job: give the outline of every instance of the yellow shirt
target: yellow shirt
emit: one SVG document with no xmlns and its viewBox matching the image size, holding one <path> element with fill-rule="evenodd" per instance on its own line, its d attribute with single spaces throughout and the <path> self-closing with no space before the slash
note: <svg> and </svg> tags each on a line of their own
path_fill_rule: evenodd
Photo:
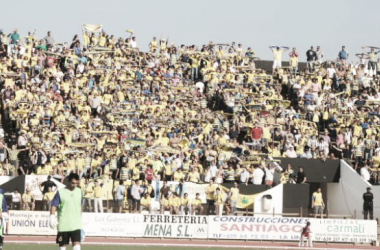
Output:
<svg viewBox="0 0 380 250">
<path fill-rule="evenodd" d="M 32 202 L 32 194 L 28 193 L 30 194 L 24 193 L 22 196 L 23 202 L 27 202 L 28 203 Z"/>
<path fill-rule="evenodd" d="M 171 206 L 175 206 L 177 207 L 181 205 L 181 201 L 179 197 L 174 197 L 170 199 L 170 204 Z"/>
<path fill-rule="evenodd" d="M 179 180 L 184 179 L 184 174 L 181 172 L 176 172 L 178 171 L 174 172 L 174 181 L 181 181 Z"/>
<path fill-rule="evenodd" d="M 192 201 L 192 205 L 197 206 L 201 205 L 202 203 L 201 199 L 194 198 Z"/>
<path fill-rule="evenodd" d="M 314 198 L 313 205 L 316 206 L 322 206 L 323 202 L 322 195 L 322 193 L 314 192 L 313 195 L 313 200 Z"/>
<path fill-rule="evenodd" d="M 46 192 L 44 196 L 43 199 L 44 200 L 52 201 L 55 195 L 55 192 L 47 192 L 47 194 Z"/>
<path fill-rule="evenodd" d="M 185 206 L 190 204 L 190 202 L 189 198 L 182 198 L 181 200 L 181 204 Z"/>
<path fill-rule="evenodd" d="M 208 200 L 213 200 L 214 198 L 214 193 L 216 188 L 213 186 L 208 185 L 206 188 L 206 195 L 207 193 L 206 198 Z"/>
<path fill-rule="evenodd" d="M 234 187 L 233 186 L 230 190 L 231 194 L 231 200 L 236 201 L 240 200 L 239 199 L 239 189 Z"/>
<path fill-rule="evenodd" d="M 148 196 L 147 198 L 143 197 L 142 197 L 140 201 L 141 205 L 146 206 L 150 205 L 151 201 L 151 198 Z"/>
<path fill-rule="evenodd" d="M 94 197 L 97 198 L 102 198 L 103 196 L 103 191 L 102 187 L 98 186 L 95 186 L 94 189 Z"/>
</svg>

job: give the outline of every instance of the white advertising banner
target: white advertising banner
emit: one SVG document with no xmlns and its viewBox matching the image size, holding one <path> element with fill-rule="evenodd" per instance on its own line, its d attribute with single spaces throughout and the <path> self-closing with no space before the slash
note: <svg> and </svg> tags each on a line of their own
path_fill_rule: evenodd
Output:
<svg viewBox="0 0 380 250">
<path fill-rule="evenodd" d="M 208 238 L 215 239 L 239 239 L 262 240 L 282 240 L 286 241 L 291 240 L 299 241 L 301 230 L 305 226 L 307 221 L 310 221 L 312 236 L 315 241 L 332 242 L 371 242 L 377 238 L 377 228 L 376 221 L 328 219 L 290 218 L 280 217 L 249 217 L 227 216 L 210 216 L 209 223 Z"/>
<path fill-rule="evenodd" d="M 82 213 L 83 230 L 85 231 L 86 236 L 104 236 L 127 237 L 142 237 L 142 220 L 143 218 L 141 214 L 130 214 L 102 213 L 104 214 L 96 213 Z M 58 231 L 50 229 L 49 222 L 49 212 L 31 211 L 12 211 L 9 212 L 9 225 L 8 232 L 9 234 L 32 235 L 56 235 Z"/>
<path fill-rule="evenodd" d="M 143 237 L 154 237 L 177 238 L 197 238 L 206 239 L 208 234 L 208 216 L 192 216 L 160 215 L 143 215 Z"/>
<path fill-rule="evenodd" d="M 99 213 L 83 213 L 82 218 L 83 226 L 86 236 L 102 236 L 125 237 L 141 237 L 143 225 L 142 224 L 143 216 L 140 214 L 133 214 Z"/>
<path fill-rule="evenodd" d="M 204 239 L 268 240 L 291 241 L 299 241 L 301 230 L 309 220 L 311 224 L 311 234 L 314 241 L 329 242 L 346 242 L 369 243 L 377 238 L 377 226 L 376 221 L 361 220 L 320 219 L 273 217 L 250 217 L 228 216 L 196 216 L 162 215 L 122 214 L 117 214 L 105 213 L 101 214 L 91 213 L 83 213 L 83 229 L 87 236 L 133 237 L 193 238 Z M 13 211 L 9 211 L 9 216 L 8 233 L 20 235 L 56 235 L 56 231 L 49 228 L 49 212 Z"/>
<path fill-rule="evenodd" d="M 31 235 L 56 235 L 58 231 L 50 229 L 49 222 L 49 218 L 50 212 L 45 212 L 15 211 L 11 210 L 9 213 L 8 234 Z"/>
</svg>

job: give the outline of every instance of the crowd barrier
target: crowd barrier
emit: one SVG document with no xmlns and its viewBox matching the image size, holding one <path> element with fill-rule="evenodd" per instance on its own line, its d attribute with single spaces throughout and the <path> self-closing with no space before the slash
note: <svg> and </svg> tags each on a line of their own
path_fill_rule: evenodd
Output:
<svg viewBox="0 0 380 250">
<path fill-rule="evenodd" d="M 360 220 L 321 219 L 301 218 L 275 217 L 209 216 L 186 216 L 142 214 L 109 214 L 83 213 L 83 226 L 86 236 L 121 237 L 141 237 L 174 238 L 220 239 L 298 241 L 302 227 L 304 227 L 307 221 L 311 221 L 311 229 L 314 240 L 324 242 L 345 242 L 350 243 L 354 242 L 365 243 L 369 243 L 377 239 L 377 221 Z M 49 212 L 15 211 L 9 211 L 8 234 L 17 235 L 56 235 L 56 231 L 51 229 L 48 222 L 49 216 Z"/>
</svg>

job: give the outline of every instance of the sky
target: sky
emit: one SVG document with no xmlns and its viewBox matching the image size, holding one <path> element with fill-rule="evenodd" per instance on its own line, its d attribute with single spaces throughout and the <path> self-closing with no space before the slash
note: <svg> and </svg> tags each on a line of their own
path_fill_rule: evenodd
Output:
<svg viewBox="0 0 380 250">
<path fill-rule="evenodd" d="M 244 48 L 251 47 L 261 59 L 269 60 L 274 59 L 268 47 L 274 45 L 296 47 L 300 54 L 300 61 L 306 61 L 305 53 L 312 46 L 320 45 L 327 61 L 335 59 L 343 44 L 352 56 L 348 59 L 356 61 L 355 53 L 362 53 L 361 46 L 380 46 L 380 33 L 377 28 L 380 21 L 380 0 L 320 0 L 316 1 L 304 0 L 235 0 L 231 1 L 221 0 L 193 0 L 189 1 L 175 0 L 142 0 L 138 1 L 120 0 L 67 0 L 63 1 L 45 0 L 32 1 L 28 0 L 18 0 L 8 1 L 0 16 L 0 29 L 9 34 L 14 28 L 18 28 L 20 35 L 27 35 L 27 32 L 36 29 L 36 38 L 43 38 L 49 29 L 57 42 L 70 42 L 75 34 L 81 34 L 81 23 L 102 24 L 106 32 L 115 36 L 126 38 L 129 34 L 124 30 L 131 29 L 135 32 L 139 48 L 144 51 L 148 51 L 148 45 L 153 36 L 160 37 L 170 37 L 170 41 L 177 45 L 183 44 L 190 45 L 194 44 L 200 46 L 211 41 L 215 43 L 229 43 L 233 41 L 243 44 Z M 287 60 L 288 56 L 284 56 L 283 60 Z"/>
</svg>

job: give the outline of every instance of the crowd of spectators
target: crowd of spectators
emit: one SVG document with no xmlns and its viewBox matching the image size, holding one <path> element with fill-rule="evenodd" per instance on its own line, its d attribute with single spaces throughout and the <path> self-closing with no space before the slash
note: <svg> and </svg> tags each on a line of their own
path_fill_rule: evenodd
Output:
<svg viewBox="0 0 380 250">
<path fill-rule="evenodd" d="M 175 45 L 167 38 L 153 38 L 146 53 L 142 51 L 132 30 L 128 38 L 117 38 L 105 32 L 95 34 L 83 33 L 82 42 L 76 34 L 70 43 L 57 43 L 50 31 L 44 38 L 36 38 L 35 31 L 21 37 L 16 29 L 10 34 L 1 31 L 0 55 L 1 119 L 5 133 L 0 145 L 1 175 L 14 176 L 26 174 L 49 175 L 62 180 L 71 172 L 77 172 L 82 179 L 82 187 L 87 208 L 92 209 L 91 199 L 95 198 L 95 210 L 103 211 L 102 202 L 101 179 L 115 179 L 124 187 L 115 189 L 115 200 L 130 199 L 137 206 L 129 206 L 131 210 L 146 207 L 146 200 L 151 197 L 150 183 L 154 180 L 189 182 L 263 184 L 273 186 L 274 172 L 282 172 L 280 182 L 307 182 L 302 167 L 298 172 L 290 166 L 280 166 L 277 161 L 283 157 L 333 159 L 344 158 L 353 161 L 353 166 L 365 178 L 370 178 L 366 173 L 380 165 L 379 113 L 379 62 L 376 58 L 379 48 L 363 47 L 364 52 L 358 60 L 343 47 L 334 61 L 325 61 L 321 47 L 311 48 L 305 53 L 307 64 L 305 68 L 299 67 L 300 54 L 295 47 L 289 53 L 289 66 L 282 67 L 282 60 L 287 47 L 271 46 L 274 56 L 272 73 L 256 67 L 255 52 L 250 48 L 244 49 L 243 44 L 216 44 L 212 42 L 199 47 L 194 45 Z M 170 203 L 165 196 L 160 197 L 162 210 L 179 211 L 178 200 Z M 31 201 L 24 206 L 34 206 Z M 120 212 L 125 205 L 121 201 Z"/>
</svg>

